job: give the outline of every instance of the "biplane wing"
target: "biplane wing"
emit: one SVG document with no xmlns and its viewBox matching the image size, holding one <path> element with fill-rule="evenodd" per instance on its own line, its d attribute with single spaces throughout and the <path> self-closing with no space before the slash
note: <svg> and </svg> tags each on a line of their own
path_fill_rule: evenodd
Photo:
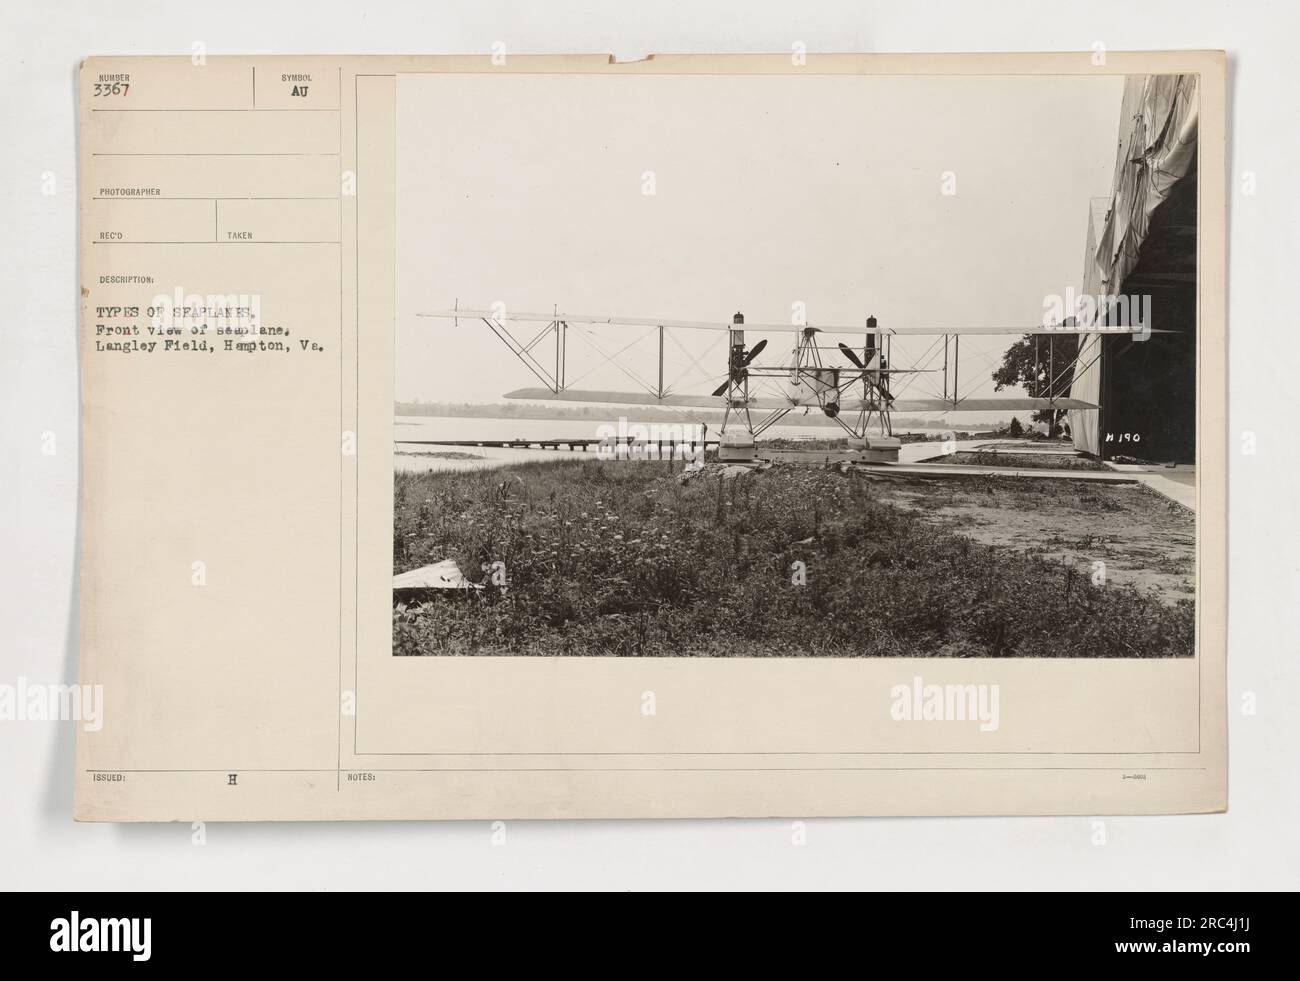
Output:
<svg viewBox="0 0 1300 981">
<path fill-rule="evenodd" d="M 482 319 L 496 324 L 513 323 L 544 323 L 561 321 L 568 325 L 642 327 L 728 332 L 739 326 L 752 333 L 784 333 L 808 330 L 818 333 L 861 336 L 867 329 L 862 325 L 827 324 L 763 323 L 750 322 L 738 324 L 727 321 L 684 320 L 575 314 L 520 312 L 461 308 L 449 310 L 417 313 L 418 317 L 444 319 Z M 936 326 L 904 326 L 879 328 L 881 335 L 908 336 L 981 335 L 990 336 L 1109 334 L 1164 333 L 1169 331 L 1140 326 L 1120 326 L 1082 327 L 1041 324 L 1037 325 L 975 326 L 948 327 Z"/>
<path fill-rule="evenodd" d="M 585 402 L 624 405 L 650 405 L 683 408 L 723 408 L 728 400 L 722 396 L 665 394 L 662 398 L 650 393 L 565 389 L 558 393 L 546 388 L 535 387 L 514 390 L 505 394 L 506 399 Z M 1073 398 L 1044 398 L 1020 397 L 1003 399 L 967 398 L 954 401 L 941 399 L 898 399 L 889 404 L 892 411 L 916 412 L 979 411 L 1068 410 L 1098 409 L 1096 404 Z M 770 396 L 755 396 L 743 402 L 733 399 L 734 404 L 754 409 L 773 409 L 807 407 L 818 408 L 821 404 L 812 396 L 796 400 Z M 862 400 L 846 399 L 841 402 L 841 409 L 857 411 L 868 407 Z"/>
<path fill-rule="evenodd" d="M 965 411 L 1013 411 L 1054 409 L 1059 410 L 1087 410 L 1100 408 L 1097 404 L 1074 398 L 1013 397 L 1004 399 L 988 398 L 960 398 L 954 406 L 952 400 L 936 399 L 898 399 L 890 404 L 894 412 L 938 412 L 958 410 Z"/>
<path fill-rule="evenodd" d="M 521 388 L 504 394 L 507 399 L 586 402 L 625 405 L 649 405 L 684 408 L 723 408 L 727 400 L 723 396 L 665 394 L 662 398 L 650 393 L 564 389 L 558 393 L 546 388 Z M 752 408 L 789 408 L 792 404 L 783 399 L 767 397 L 753 397 L 746 404 Z"/>
</svg>

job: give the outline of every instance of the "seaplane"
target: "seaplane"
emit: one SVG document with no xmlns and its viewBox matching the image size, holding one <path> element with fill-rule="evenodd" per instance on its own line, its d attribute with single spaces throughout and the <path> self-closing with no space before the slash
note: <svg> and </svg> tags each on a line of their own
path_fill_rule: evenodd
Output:
<svg viewBox="0 0 1300 981">
<path fill-rule="evenodd" d="M 757 460 L 757 437 L 788 413 L 799 409 L 820 411 L 846 431 L 849 446 L 865 464 L 897 463 L 901 442 L 892 432 L 891 414 L 956 411 L 1099 410 L 1099 404 L 1068 396 L 1071 384 L 1100 359 L 1100 346 L 1075 345 L 1076 354 L 1057 365 L 1054 338 L 1061 335 L 1150 332 L 1150 327 L 1054 325 L 952 328 L 882 327 L 873 315 L 860 326 L 748 323 L 739 311 L 729 321 L 692 321 L 631 317 L 506 312 L 505 308 L 468 309 L 457 306 L 450 310 L 416 314 L 422 317 L 480 320 L 543 385 L 505 392 L 505 399 L 720 409 L 725 413 L 719 439 L 719 460 L 742 464 Z M 1045 338 L 1046 382 L 1037 396 L 976 399 L 960 393 L 960 339 L 967 335 L 1034 335 L 1037 361 L 1040 338 Z M 665 382 L 665 340 L 678 330 L 726 332 L 729 336 L 725 380 L 708 395 L 681 392 Z M 597 329 L 641 331 L 639 335 L 617 352 L 601 354 L 644 389 L 640 391 L 607 391 L 576 388 L 567 384 L 567 347 L 571 331 Z M 657 382 L 618 363 L 638 343 L 658 334 Z M 897 366 L 892 358 L 896 340 L 910 335 L 932 338 L 924 354 L 908 367 Z M 758 363 L 770 344 L 767 336 L 748 346 L 750 335 L 791 335 L 794 341 L 782 363 Z M 902 397 L 911 377 L 929 374 L 942 383 L 934 398 Z"/>
</svg>

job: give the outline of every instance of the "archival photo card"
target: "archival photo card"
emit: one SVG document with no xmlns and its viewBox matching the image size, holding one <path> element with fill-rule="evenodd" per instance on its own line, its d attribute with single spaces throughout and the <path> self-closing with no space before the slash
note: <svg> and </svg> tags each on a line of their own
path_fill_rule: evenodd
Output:
<svg viewBox="0 0 1300 981">
<path fill-rule="evenodd" d="M 1028 55 L 775 55 L 657 56 L 628 64 L 591 56 L 89 58 L 81 67 L 82 532 L 81 684 L 99 692 L 96 726 L 78 733 L 77 817 L 90 821 L 1204 813 L 1225 808 L 1225 84 L 1222 52 Z"/>
</svg>

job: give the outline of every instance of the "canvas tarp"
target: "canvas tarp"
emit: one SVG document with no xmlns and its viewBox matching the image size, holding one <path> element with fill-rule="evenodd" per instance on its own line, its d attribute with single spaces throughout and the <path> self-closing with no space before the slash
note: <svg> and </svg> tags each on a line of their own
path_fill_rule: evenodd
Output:
<svg viewBox="0 0 1300 981">
<path fill-rule="evenodd" d="M 1192 75 L 1128 76 L 1121 103 L 1121 118 L 1115 170 L 1110 197 L 1090 201 L 1081 296 L 1104 297 L 1119 294 L 1128 275 L 1137 264 L 1154 212 L 1168 197 L 1175 184 L 1187 174 L 1195 158 L 1198 124 L 1198 76 Z M 1070 396 L 1090 402 L 1100 402 L 1101 389 L 1100 336 L 1083 339 Z M 1100 412 L 1069 412 L 1072 439 L 1076 448 L 1096 455 L 1101 451 Z M 1105 316 L 1106 307 L 1099 303 L 1091 317 L 1079 321 L 1087 326 Z"/>
</svg>

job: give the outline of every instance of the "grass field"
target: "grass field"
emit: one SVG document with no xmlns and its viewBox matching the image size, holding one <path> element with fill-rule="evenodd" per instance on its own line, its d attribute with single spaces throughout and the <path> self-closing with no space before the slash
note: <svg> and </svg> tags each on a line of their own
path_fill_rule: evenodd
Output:
<svg viewBox="0 0 1300 981">
<path fill-rule="evenodd" d="M 943 481 L 921 482 L 904 501 L 895 483 L 831 469 L 784 466 L 724 480 L 709 469 L 682 482 L 682 464 L 572 461 L 516 465 L 492 470 L 395 474 L 395 573 L 453 557 L 471 579 L 489 582 L 482 592 L 444 595 L 394 611 L 394 654 L 494 654 L 660 656 L 941 656 L 1122 657 L 1191 655 L 1194 607 L 1127 584 L 1095 585 L 1076 559 L 1047 557 L 1042 541 L 1025 548 L 982 543 L 925 513 L 926 487 Z M 1050 481 L 1029 481 L 1016 492 L 1040 498 L 1058 493 Z M 494 587 L 483 569 L 504 562 L 507 588 Z M 1107 488 L 1090 490 L 1104 516 Z"/>
</svg>

